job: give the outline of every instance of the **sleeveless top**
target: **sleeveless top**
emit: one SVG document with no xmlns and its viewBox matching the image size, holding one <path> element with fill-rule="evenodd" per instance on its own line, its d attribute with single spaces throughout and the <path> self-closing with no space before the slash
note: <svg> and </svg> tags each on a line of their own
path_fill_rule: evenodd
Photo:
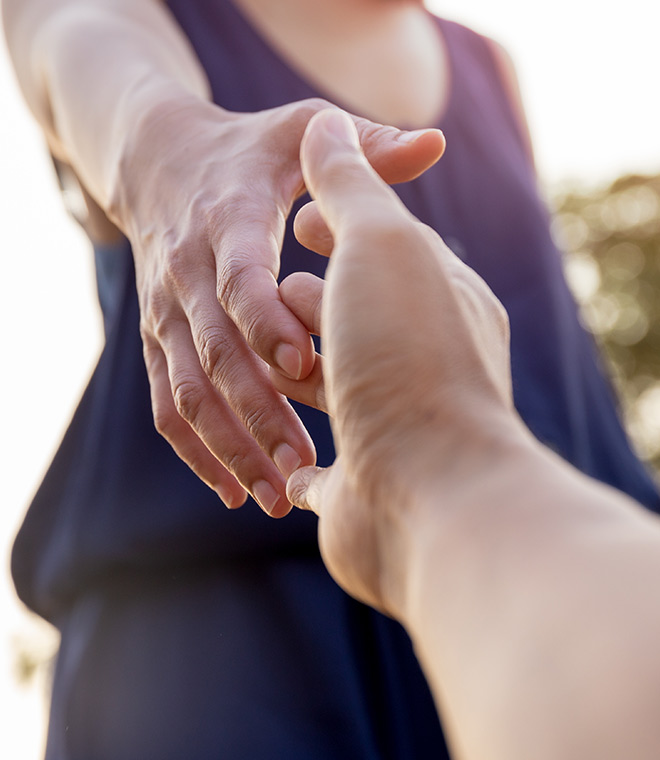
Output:
<svg viewBox="0 0 660 760">
<path fill-rule="evenodd" d="M 417 180 L 397 187 L 398 194 L 415 215 L 439 232 L 450 247 L 485 278 L 510 315 L 513 383 L 516 408 L 536 436 L 586 473 L 624 491 L 656 511 L 660 501 L 652 480 L 631 450 L 616 413 L 612 391 L 603 374 L 591 337 L 583 330 L 563 276 L 561 258 L 551 238 L 548 214 L 538 195 L 535 175 L 488 42 L 477 34 L 453 22 L 436 19 L 449 55 L 451 91 L 439 124 L 447 138 L 447 152 L 438 164 Z M 228 512 L 210 490 L 198 480 L 154 429 L 147 378 L 143 362 L 133 264 L 128 242 L 113 250 L 110 270 L 103 268 L 107 341 L 97 367 L 52 464 L 26 516 L 13 548 L 12 569 L 19 596 L 35 611 L 53 620 L 81 590 L 127 573 L 159 573 L 173 566 L 234 562 L 298 552 L 317 553 L 315 516 L 297 511 L 280 521 L 270 520 L 250 501 L 240 511 Z M 170 0 L 169 8 L 191 41 L 209 77 L 215 101 L 230 111 L 256 111 L 322 94 L 297 74 L 270 48 L 229 0 Z M 301 268 L 322 275 L 325 260 L 299 246 L 288 229 L 282 253 L 282 276 Z M 328 465 L 334 457 L 330 431 L 325 416 L 313 410 L 297 407 L 317 446 L 320 465 Z"/>
</svg>

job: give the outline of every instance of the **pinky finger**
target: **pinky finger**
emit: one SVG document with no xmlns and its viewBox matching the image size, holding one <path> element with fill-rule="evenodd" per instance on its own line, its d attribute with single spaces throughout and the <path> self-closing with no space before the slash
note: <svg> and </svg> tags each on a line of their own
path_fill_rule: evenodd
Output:
<svg viewBox="0 0 660 760">
<path fill-rule="evenodd" d="M 243 505 L 247 498 L 247 493 L 237 480 L 211 453 L 192 428 L 178 413 L 172 396 L 168 373 L 166 358 L 159 345 L 152 338 L 144 337 L 144 357 L 150 384 L 153 415 L 156 429 L 170 444 L 176 453 L 206 485 L 214 491 L 229 509 L 237 508 Z"/>
</svg>

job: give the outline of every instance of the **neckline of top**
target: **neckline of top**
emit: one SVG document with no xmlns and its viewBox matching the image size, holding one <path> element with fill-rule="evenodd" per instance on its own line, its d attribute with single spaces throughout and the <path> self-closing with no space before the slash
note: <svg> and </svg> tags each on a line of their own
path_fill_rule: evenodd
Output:
<svg viewBox="0 0 660 760">
<path fill-rule="evenodd" d="M 355 113 L 355 110 L 347 106 L 342 100 L 315 83 L 313 79 L 287 58 L 286 53 L 269 41 L 235 0 L 226 0 L 227 4 L 232 8 L 236 16 L 257 42 L 262 49 L 274 63 L 308 92 L 308 97 L 316 97 L 326 100 L 339 108 L 360 117 L 370 118 L 368 114 L 362 113 Z M 447 79 L 446 92 L 438 109 L 438 113 L 423 127 L 400 124 L 396 126 L 402 129 L 435 128 L 441 128 L 451 111 L 455 87 L 455 78 L 454 57 L 449 36 L 446 32 L 446 21 L 424 7 L 424 12 L 434 26 L 440 41 L 446 65 Z"/>
</svg>

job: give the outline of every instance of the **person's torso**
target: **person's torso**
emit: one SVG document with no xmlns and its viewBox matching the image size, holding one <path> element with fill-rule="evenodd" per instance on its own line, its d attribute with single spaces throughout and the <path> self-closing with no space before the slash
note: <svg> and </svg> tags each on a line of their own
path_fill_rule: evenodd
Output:
<svg viewBox="0 0 660 760">
<path fill-rule="evenodd" d="M 602 377 L 590 338 L 582 331 L 562 274 L 560 257 L 551 239 L 547 214 L 539 198 L 525 144 L 486 39 L 456 24 L 434 19 L 447 51 L 449 90 L 437 123 L 447 137 L 447 152 L 438 164 L 418 179 L 396 189 L 411 211 L 440 233 L 451 248 L 482 275 L 507 308 L 511 319 L 514 394 L 518 410 L 536 435 L 583 470 L 632 494 L 649 506 L 656 507 L 658 498 L 649 478 L 633 456 L 617 419 L 609 387 Z M 113 254 L 112 277 L 106 295 L 107 345 L 70 428 L 19 533 L 13 555 L 13 574 L 21 597 L 47 617 L 80 588 L 125 571 L 163 572 L 180 563 L 230 562 L 279 553 L 317 551 L 315 517 L 296 511 L 280 522 L 267 518 L 252 501 L 233 513 L 225 510 L 215 495 L 192 474 L 154 429 L 139 332 L 139 316 L 130 248 L 126 242 Z M 168 4 L 206 69 L 215 101 L 230 111 L 250 112 L 324 95 L 295 71 L 262 38 L 230 0 L 171 0 Z M 294 239 L 289 225 L 283 248 L 281 277 L 302 268 L 323 275 L 325 260 L 303 249 Z M 331 463 L 334 455 L 327 419 L 315 410 L 299 409 L 316 445 L 321 466 Z"/>
</svg>

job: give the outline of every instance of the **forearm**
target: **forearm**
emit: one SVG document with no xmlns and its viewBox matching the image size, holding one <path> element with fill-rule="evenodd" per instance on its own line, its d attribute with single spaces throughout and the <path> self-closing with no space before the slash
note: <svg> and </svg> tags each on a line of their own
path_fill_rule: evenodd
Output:
<svg viewBox="0 0 660 760">
<path fill-rule="evenodd" d="M 535 444 L 521 442 L 494 458 L 493 468 L 475 476 L 464 490 L 435 495 L 445 500 L 437 530 L 409 531 L 420 538 L 411 552 L 408 603 L 404 616 L 458 756 L 466 760 L 511 760 L 533 758 L 657 758 L 660 736 L 654 708 L 660 700 L 660 658 L 656 657 L 660 630 L 660 531 L 654 519 L 620 494 L 583 477 Z"/>
<path fill-rule="evenodd" d="M 207 98 L 208 86 L 203 72 L 187 41 L 163 5 L 153 0 L 3 0 L 3 18 L 10 52 L 27 102 L 45 132 L 52 151 L 61 159 L 70 163 L 98 203 L 107 210 L 116 191 L 117 172 L 127 140 L 148 114 L 162 103 L 192 96 Z"/>
</svg>

